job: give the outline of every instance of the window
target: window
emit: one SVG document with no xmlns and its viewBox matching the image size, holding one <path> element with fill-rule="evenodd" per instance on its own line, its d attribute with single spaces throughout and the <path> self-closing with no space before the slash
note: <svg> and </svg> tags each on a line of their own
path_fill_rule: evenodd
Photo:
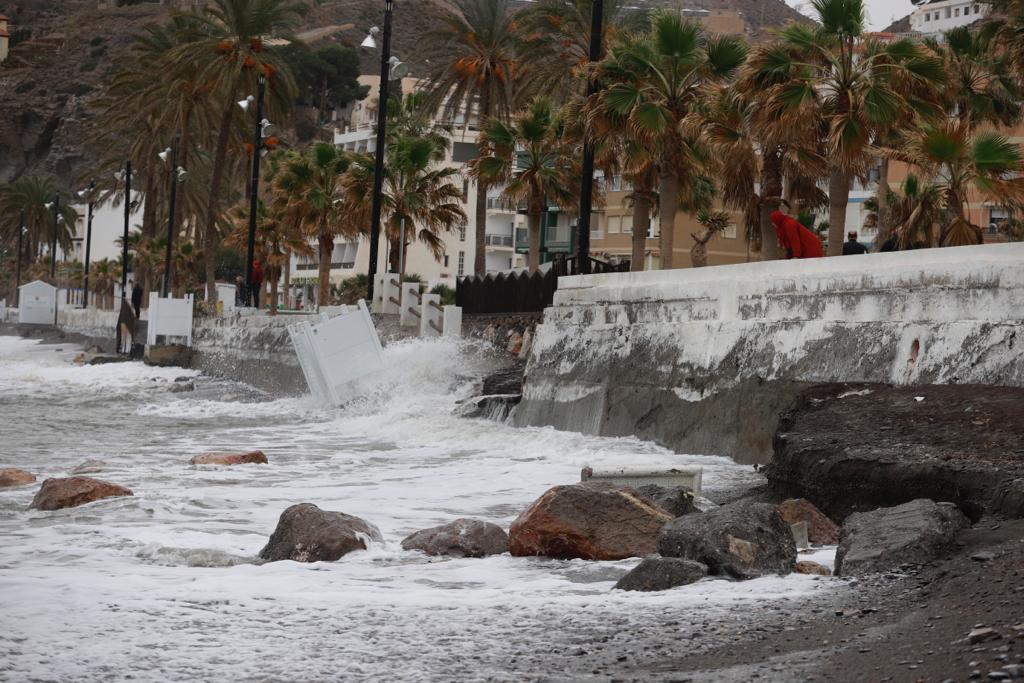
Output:
<svg viewBox="0 0 1024 683">
<path fill-rule="evenodd" d="M 621 217 L 622 233 L 625 234 L 632 234 L 633 230 L 633 215 L 626 215 Z"/>
<path fill-rule="evenodd" d="M 461 242 L 465 242 L 466 238 L 466 229 L 464 226 L 459 228 L 459 241 Z"/>
<path fill-rule="evenodd" d="M 621 232 L 622 216 L 609 216 L 607 219 L 607 234 L 617 234 Z"/>
<path fill-rule="evenodd" d="M 621 191 L 622 187 L 622 176 L 617 174 L 612 177 L 611 188 L 612 191 Z"/>
<path fill-rule="evenodd" d="M 980 14 L 981 9 L 980 5 L 974 5 L 974 14 Z"/>
<path fill-rule="evenodd" d="M 463 276 L 465 269 L 465 251 L 459 251 L 458 260 L 458 265 L 457 272 L 458 276 Z"/>
<path fill-rule="evenodd" d="M 952 8 L 946 6 L 945 11 L 945 15 L 947 19 L 952 17 L 951 16 L 951 12 Z"/>
<path fill-rule="evenodd" d="M 737 226 L 734 224 L 729 224 L 725 229 L 722 234 L 723 238 L 728 239 L 735 239 L 737 235 Z"/>
<path fill-rule="evenodd" d="M 957 17 L 961 16 L 960 15 L 960 8 L 955 8 L 954 12 L 954 16 Z"/>
<path fill-rule="evenodd" d="M 989 209 L 988 234 L 998 234 L 1001 227 L 1012 218 L 1010 211 L 1003 207 L 993 207 Z"/>
<path fill-rule="evenodd" d="M 463 180 L 463 184 L 462 193 L 464 203 L 468 203 L 469 191 L 469 182 L 468 178 Z"/>
<path fill-rule="evenodd" d="M 443 260 L 443 266 L 445 267 L 449 267 L 449 255 L 445 254 L 444 253 Z"/>
<path fill-rule="evenodd" d="M 474 143 L 454 142 L 452 153 L 452 161 L 458 163 L 465 163 L 477 157 L 479 152 L 478 146 Z"/>
<path fill-rule="evenodd" d="M 931 13 L 929 12 L 927 13 L 926 13 L 924 18 L 925 22 L 930 22 L 931 18 Z"/>
</svg>

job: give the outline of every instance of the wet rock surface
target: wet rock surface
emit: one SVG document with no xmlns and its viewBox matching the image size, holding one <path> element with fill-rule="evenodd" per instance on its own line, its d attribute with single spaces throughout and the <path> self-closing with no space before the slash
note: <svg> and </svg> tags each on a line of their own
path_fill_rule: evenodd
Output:
<svg viewBox="0 0 1024 683">
<path fill-rule="evenodd" d="M 208 453 L 195 456 L 190 460 L 190 464 L 195 465 L 216 465 L 229 466 L 243 464 L 268 464 L 267 456 L 261 451 L 256 451 L 241 453 Z"/>
<path fill-rule="evenodd" d="M 830 576 L 832 573 L 828 567 L 812 561 L 804 560 L 800 561 L 797 561 L 794 566 L 794 572 L 804 574 L 813 575 Z"/>
<path fill-rule="evenodd" d="M 764 503 L 737 502 L 702 513 L 677 518 L 665 526 L 658 537 L 657 548 L 662 556 L 689 559 L 706 564 L 711 575 L 725 575 L 739 579 L 750 579 L 766 574 L 787 574 L 791 572 L 797 557 L 796 548 L 791 530 L 772 505 Z"/>
<path fill-rule="evenodd" d="M 72 469 L 70 473 L 74 475 L 83 474 L 92 474 L 102 472 L 110 467 L 108 463 L 104 461 L 96 459 L 91 459 L 83 462 Z"/>
<path fill-rule="evenodd" d="M 546 492 L 512 523 L 509 534 L 510 552 L 516 556 L 542 556 L 563 559 L 615 560 L 654 554 L 658 533 L 672 518 L 670 514 L 646 501 L 634 491 L 603 483 L 586 483 L 553 487 Z"/>
<path fill-rule="evenodd" d="M 460 557 L 481 557 L 508 552 L 508 535 L 500 526 L 486 521 L 470 519 L 457 519 L 451 523 L 415 532 L 400 542 L 404 550 L 418 550 L 430 555 Z"/>
<path fill-rule="evenodd" d="M 781 419 L 774 443 L 774 459 L 765 472 L 775 490 L 810 500 L 833 519 L 840 520 L 852 512 L 897 505 L 919 498 L 954 502 L 974 520 L 985 514 L 1024 517 L 1024 422 L 1021 418 L 1024 395 L 1023 388 L 970 385 L 891 386 L 875 384 L 824 384 L 804 390 Z"/>
<path fill-rule="evenodd" d="M 811 503 L 804 499 L 789 499 L 777 505 L 777 509 L 785 522 L 791 525 L 806 521 L 808 539 L 811 543 L 823 545 L 836 545 L 839 540 L 840 527 L 827 517 Z"/>
<path fill-rule="evenodd" d="M 37 480 L 35 475 L 25 470 L 14 468 L 0 468 L 0 487 L 24 486 L 33 483 Z"/>
<path fill-rule="evenodd" d="M 283 512 L 267 544 L 259 553 L 259 558 L 270 561 L 291 560 L 299 562 L 334 561 L 351 552 L 366 549 L 366 540 L 382 541 L 381 533 L 376 526 L 360 518 L 343 513 L 323 510 L 309 502 L 291 506 Z"/>
<path fill-rule="evenodd" d="M 475 397 L 465 401 L 457 408 L 458 416 L 468 418 L 481 418 L 501 421 L 508 417 L 514 407 L 519 404 L 522 398 L 521 394 L 499 394 Z"/>
<path fill-rule="evenodd" d="M 681 516 L 699 511 L 693 495 L 683 487 L 663 487 L 652 483 L 635 488 L 635 491 L 644 499 L 668 512 L 675 517 Z"/>
<path fill-rule="evenodd" d="M 958 532 L 969 525 L 968 520 L 953 504 L 920 499 L 899 506 L 850 515 L 844 523 L 836 558 L 836 576 L 862 576 L 871 573 L 896 570 L 902 566 L 923 564 L 941 557 L 953 548 Z"/>
<path fill-rule="evenodd" d="M 482 383 L 481 394 L 486 396 L 497 395 L 521 394 L 524 371 L 523 365 L 517 364 L 494 372 L 484 378 Z"/>
<path fill-rule="evenodd" d="M 626 591 L 663 591 L 679 586 L 691 584 L 705 577 L 708 572 L 708 567 L 699 562 L 678 558 L 646 558 L 616 583 L 615 588 Z"/>
<path fill-rule="evenodd" d="M 124 486 L 88 477 L 78 476 L 46 479 L 32 500 L 30 508 L 47 511 L 73 507 L 112 497 L 133 496 L 133 492 Z"/>
</svg>

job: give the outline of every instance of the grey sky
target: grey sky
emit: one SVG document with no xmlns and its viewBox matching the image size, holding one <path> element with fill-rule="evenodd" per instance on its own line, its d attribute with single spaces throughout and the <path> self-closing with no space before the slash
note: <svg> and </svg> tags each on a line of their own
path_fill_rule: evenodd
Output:
<svg viewBox="0 0 1024 683">
<path fill-rule="evenodd" d="M 869 16 L 869 24 L 872 30 L 881 30 L 897 19 L 907 15 L 912 11 L 913 6 L 910 0 L 866 0 Z M 786 0 L 788 4 L 798 8 L 802 5 L 810 6 L 809 0 Z"/>
</svg>

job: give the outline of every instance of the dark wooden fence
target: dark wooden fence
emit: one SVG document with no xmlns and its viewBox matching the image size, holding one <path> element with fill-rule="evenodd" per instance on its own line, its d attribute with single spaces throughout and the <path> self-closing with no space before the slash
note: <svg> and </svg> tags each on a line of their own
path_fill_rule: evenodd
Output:
<svg viewBox="0 0 1024 683">
<path fill-rule="evenodd" d="M 456 286 L 456 304 L 461 306 L 464 314 L 485 314 L 539 312 L 552 303 L 554 293 L 557 289 L 558 277 L 578 274 L 577 257 L 556 257 L 548 271 L 530 274 L 526 271 L 483 276 L 470 276 L 458 279 Z M 615 265 L 590 258 L 591 273 L 629 272 L 629 261 Z"/>
</svg>

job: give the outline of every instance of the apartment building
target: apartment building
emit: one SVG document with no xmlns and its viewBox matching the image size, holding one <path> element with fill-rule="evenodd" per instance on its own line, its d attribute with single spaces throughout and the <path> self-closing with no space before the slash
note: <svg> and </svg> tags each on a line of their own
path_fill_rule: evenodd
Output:
<svg viewBox="0 0 1024 683">
<path fill-rule="evenodd" d="M 969 0 L 917 0 L 915 9 L 910 16 L 911 30 L 926 35 L 935 36 L 956 27 L 969 25 L 985 17 L 990 9 L 986 3 Z"/>
</svg>

